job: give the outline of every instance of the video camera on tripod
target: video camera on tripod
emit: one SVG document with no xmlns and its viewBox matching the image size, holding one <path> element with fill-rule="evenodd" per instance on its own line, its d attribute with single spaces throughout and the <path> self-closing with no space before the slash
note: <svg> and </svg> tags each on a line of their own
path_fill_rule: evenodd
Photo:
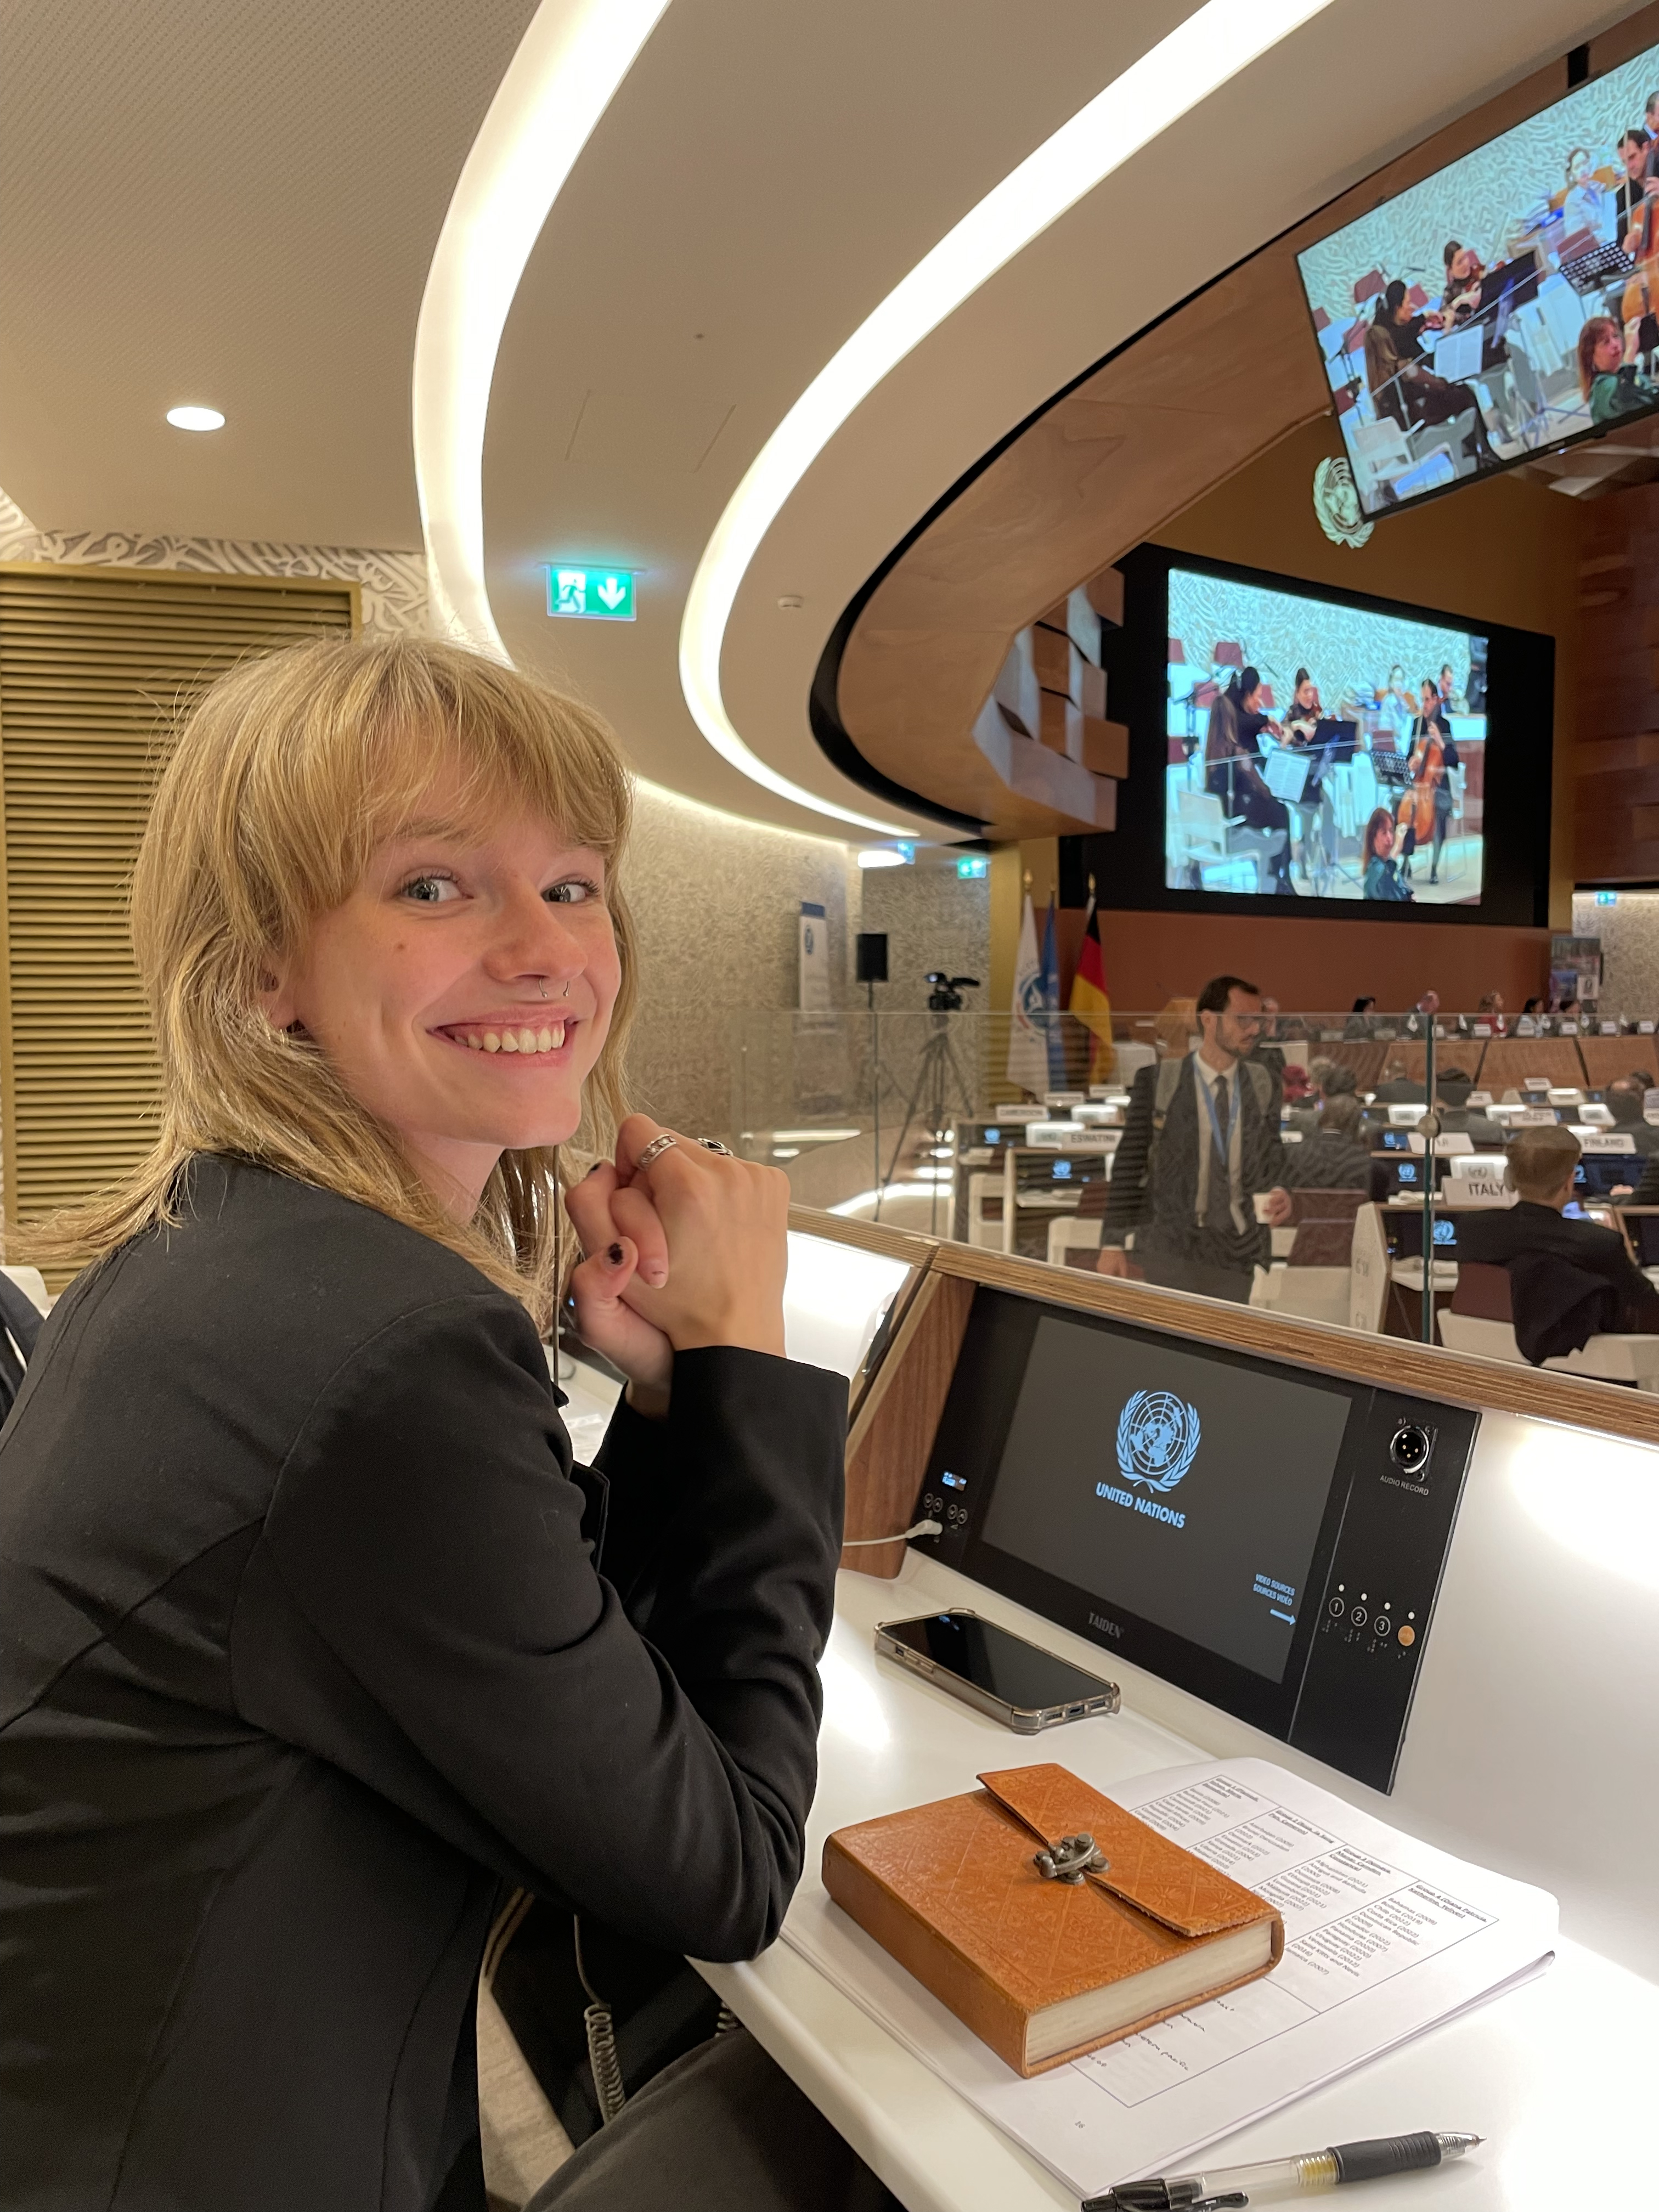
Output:
<svg viewBox="0 0 1659 2212">
<path fill-rule="evenodd" d="M 938 1012 L 963 1011 L 963 988 L 980 987 L 980 979 L 964 975 L 950 975 L 941 970 L 926 972 L 925 980 L 933 987 L 927 1000 L 928 1011 Z"/>
</svg>

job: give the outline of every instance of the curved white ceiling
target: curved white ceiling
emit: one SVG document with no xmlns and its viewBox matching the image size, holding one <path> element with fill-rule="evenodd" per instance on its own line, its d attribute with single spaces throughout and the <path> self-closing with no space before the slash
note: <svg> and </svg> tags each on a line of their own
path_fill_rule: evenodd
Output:
<svg viewBox="0 0 1659 2212">
<path fill-rule="evenodd" d="M 772 432 L 727 503 L 694 574 L 680 628 L 679 663 L 682 693 L 703 736 L 722 757 L 766 790 L 844 818 L 858 819 L 782 776 L 743 742 L 726 710 L 720 682 L 720 656 L 735 599 L 760 544 L 815 459 L 861 404 L 921 342 L 989 279 L 1095 186 L 1327 5 L 1331 0 L 1206 0 L 1024 159 L 925 253 L 841 346 Z"/>
<path fill-rule="evenodd" d="M 793 786 L 842 819 L 926 832 L 837 774 L 811 740 L 805 705 L 812 671 L 840 611 L 890 549 L 977 456 L 1066 381 L 1255 246 L 1401 149 L 1608 20 L 1606 9 L 1571 23 L 1548 0 L 1516 0 L 1501 14 L 1402 0 L 1389 13 L 1389 43 L 1436 54 L 1430 112 L 1420 71 L 1355 73 L 1376 41 L 1376 15 L 1364 0 L 1337 0 L 1108 175 L 909 349 L 843 418 L 799 480 L 764 502 L 719 579 L 723 654 L 686 657 L 700 719 L 738 734 L 775 788 L 763 793 L 701 742 L 679 690 L 676 633 L 734 493 L 824 369 L 923 259 L 1011 172 L 1190 12 L 1177 3 L 1121 12 L 1056 0 L 1041 29 L 994 0 L 961 0 L 947 9 L 855 0 L 818 18 L 752 0 L 675 0 L 597 124 L 529 258 L 503 334 L 489 404 L 483 488 L 486 589 L 501 637 L 515 659 L 556 671 L 609 713 L 642 772 L 704 801 L 805 829 L 826 826 L 787 795 Z M 602 560 L 640 570 L 640 621 L 627 628 L 548 620 L 544 564 L 556 558 Z"/>
<path fill-rule="evenodd" d="M 503 656 L 484 580 L 482 469 L 489 398 L 501 331 L 532 249 L 559 190 L 669 0 L 544 0 L 497 89 L 457 183 L 428 273 L 416 334 L 411 392 L 415 465 L 434 623 L 488 653 Z"/>
</svg>

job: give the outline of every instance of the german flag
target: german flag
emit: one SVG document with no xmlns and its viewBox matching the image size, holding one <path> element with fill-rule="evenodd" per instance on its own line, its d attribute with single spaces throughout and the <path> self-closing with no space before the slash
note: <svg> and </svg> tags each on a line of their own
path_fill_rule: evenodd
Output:
<svg viewBox="0 0 1659 2212">
<path fill-rule="evenodd" d="M 1109 1081 L 1114 1071 L 1115 1056 L 1112 1036 L 1109 1000 L 1095 898 L 1091 887 L 1085 925 L 1070 995 L 1068 1012 L 1093 1033 L 1090 1050 L 1089 1079 L 1092 1081 Z"/>
</svg>

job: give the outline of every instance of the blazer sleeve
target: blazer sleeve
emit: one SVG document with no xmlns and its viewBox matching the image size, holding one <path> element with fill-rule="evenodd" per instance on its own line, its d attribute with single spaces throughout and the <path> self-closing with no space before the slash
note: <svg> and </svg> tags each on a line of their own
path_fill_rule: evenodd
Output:
<svg viewBox="0 0 1659 2212">
<path fill-rule="evenodd" d="M 1153 1139 L 1152 1121 L 1158 1069 L 1156 1066 L 1138 1071 L 1133 1083 L 1121 1137 L 1113 1158 L 1101 1241 L 1103 1247 L 1122 1249 L 1128 1232 L 1139 1227 L 1148 1217 L 1148 1179 Z"/>
<path fill-rule="evenodd" d="M 1267 1107 L 1259 1112 L 1256 1123 L 1255 1157 L 1250 1188 L 1254 1191 L 1263 1191 L 1285 1185 L 1285 1152 L 1277 1117 L 1279 1091 L 1276 1085 L 1270 1092 Z"/>
<path fill-rule="evenodd" d="M 653 1438 L 627 1413 L 611 1455 L 613 1508 L 626 1573 L 641 1583 L 645 1634 L 595 1567 L 581 1532 L 583 1506 L 533 1328 L 502 1299 L 447 1300 L 396 1322 L 360 1346 L 317 1400 L 284 1464 L 261 1538 L 281 1588 L 368 1700 L 509 1850 L 508 1871 L 665 1947 L 709 1958 L 750 1957 L 774 1937 L 799 1876 L 816 1770 L 819 1656 L 830 1628 L 840 1540 L 846 1393 L 841 1376 L 751 1352 L 712 1348 L 678 1358 L 670 1414 Z M 343 1759 L 337 1711 L 320 1729 L 337 1764 Z M 283 1710 L 302 1711 L 305 1686 L 283 1688 Z M 366 1726 L 363 1780 L 379 1779 Z"/>
</svg>

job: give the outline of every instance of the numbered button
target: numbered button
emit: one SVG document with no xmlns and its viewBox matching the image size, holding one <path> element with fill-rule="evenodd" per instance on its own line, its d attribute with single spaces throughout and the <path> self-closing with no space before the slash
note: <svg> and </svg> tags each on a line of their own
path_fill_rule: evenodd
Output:
<svg viewBox="0 0 1659 2212">
<path fill-rule="evenodd" d="M 1367 1626 L 1368 1617 L 1366 1610 L 1362 1607 L 1356 1606 L 1352 1610 L 1350 1617 L 1354 1626 L 1362 1630 Z"/>
<path fill-rule="evenodd" d="M 1332 1619 L 1340 1619 L 1346 1612 L 1345 1601 L 1340 1597 L 1333 1597 L 1328 1601 L 1328 1610 Z"/>
</svg>

